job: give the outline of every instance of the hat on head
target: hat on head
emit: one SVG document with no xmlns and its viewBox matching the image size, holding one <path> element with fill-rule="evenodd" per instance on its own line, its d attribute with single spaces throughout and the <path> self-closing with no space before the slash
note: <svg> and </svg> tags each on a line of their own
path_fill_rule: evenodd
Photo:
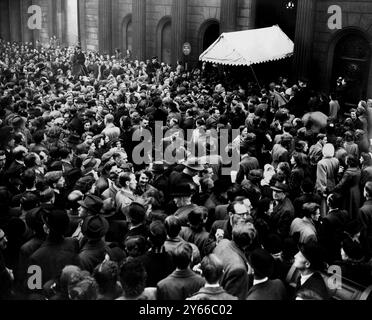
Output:
<svg viewBox="0 0 372 320">
<path fill-rule="evenodd" d="M 324 256 L 322 250 L 322 248 L 314 241 L 310 241 L 310 242 L 299 244 L 299 250 L 305 258 L 309 261 L 311 270 L 316 270 L 321 271 L 324 269 L 325 265 L 324 260 Z"/>
<path fill-rule="evenodd" d="M 85 170 L 89 171 L 93 169 L 97 164 L 97 159 L 92 157 L 89 157 L 85 159 L 82 164 L 82 168 L 83 166 Z"/>
<path fill-rule="evenodd" d="M 274 186 L 271 186 L 271 189 L 278 192 L 288 192 L 289 188 L 288 189 L 288 185 L 285 184 L 277 181 Z"/>
<path fill-rule="evenodd" d="M 68 214 L 63 210 L 52 210 L 50 211 L 45 211 L 43 218 L 44 223 L 47 225 L 50 230 L 60 235 L 64 235 L 67 230 L 69 226 L 70 220 Z"/>
<path fill-rule="evenodd" d="M 171 194 L 172 197 L 187 197 L 192 195 L 192 191 L 190 185 L 186 183 L 178 185 L 173 188 L 174 191 Z"/>
<path fill-rule="evenodd" d="M 82 228 L 82 233 L 89 239 L 90 239 L 94 240 L 99 239 L 106 235 L 107 232 L 109 228 L 109 224 L 105 217 L 103 217 L 100 215 L 93 215 L 95 216 L 90 216 L 86 217 L 83 223 Z"/>
<path fill-rule="evenodd" d="M 76 145 L 80 143 L 80 137 L 78 135 L 74 134 L 70 134 L 67 139 L 67 142 L 72 144 L 76 144 Z"/>
<path fill-rule="evenodd" d="M 258 248 L 253 251 L 250 255 L 248 261 L 249 259 L 249 264 L 250 264 L 254 271 L 255 276 L 260 279 L 267 277 L 269 277 L 273 274 L 274 270 L 274 258 L 265 250 L 261 248 Z"/>
<path fill-rule="evenodd" d="M 108 198 L 103 201 L 102 212 L 102 214 L 101 215 L 106 218 L 109 218 L 115 215 L 116 214 L 115 203 L 113 199 L 112 198 Z"/>
<path fill-rule="evenodd" d="M 206 168 L 201 164 L 200 164 L 198 159 L 196 158 L 189 158 L 184 164 L 186 167 L 192 170 L 197 171 L 202 171 Z"/>
<path fill-rule="evenodd" d="M 103 203 L 102 199 L 94 195 L 90 194 L 88 194 L 85 198 L 84 200 L 78 201 L 78 204 L 84 208 L 90 213 L 94 215 L 96 215 L 100 214 L 103 204 Z"/>
<path fill-rule="evenodd" d="M 58 181 L 63 175 L 62 171 L 50 171 L 45 174 L 45 178 L 46 182 L 50 184 L 55 183 L 59 182 Z"/>
<path fill-rule="evenodd" d="M 163 173 L 165 169 L 164 163 L 161 161 L 157 161 L 152 164 L 151 171 L 155 173 Z"/>
</svg>

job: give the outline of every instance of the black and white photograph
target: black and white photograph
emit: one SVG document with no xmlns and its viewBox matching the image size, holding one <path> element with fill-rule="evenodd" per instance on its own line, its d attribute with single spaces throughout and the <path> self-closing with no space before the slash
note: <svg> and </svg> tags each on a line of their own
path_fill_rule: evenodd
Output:
<svg viewBox="0 0 372 320">
<path fill-rule="evenodd" d="M 372 300 L 372 0 L 0 0 L 0 301 L 136 301 L 127 312 L 127 319 L 163 318 L 170 319 L 209 317 L 229 319 L 254 306 L 251 301 L 280 301 L 297 305 L 300 300 L 335 301 Z"/>
</svg>

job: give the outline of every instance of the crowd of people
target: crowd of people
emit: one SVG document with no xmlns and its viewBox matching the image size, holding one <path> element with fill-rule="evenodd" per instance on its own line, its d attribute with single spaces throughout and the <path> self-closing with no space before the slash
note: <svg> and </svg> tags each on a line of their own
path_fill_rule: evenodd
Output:
<svg viewBox="0 0 372 320">
<path fill-rule="evenodd" d="M 134 61 L 117 50 L 113 56 L 63 47 L 54 40 L 47 46 L 0 41 L 0 299 L 65 300 L 326 300 L 332 297 L 323 276 L 331 265 L 339 265 L 342 276 L 365 288 L 372 285 L 372 157 L 370 146 L 372 100 L 356 101 L 352 110 L 345 102 L 341 86 L 328 96 L 314 91 L 305 78 L 292 83 L 286 78 L 279 78 L 264 88 L 235 78 L 228 70 L 205 64 L 192 70 L 185 70 L 181 62 L 173 68 L 154 57 L 146 61 Z M 292 266 L 299 272 L 298 285 L 294 288 L 285 281 Z M 174 161 L 155 157 L 177 141 L 176 147 L 171 151 Z"/>
</svg>

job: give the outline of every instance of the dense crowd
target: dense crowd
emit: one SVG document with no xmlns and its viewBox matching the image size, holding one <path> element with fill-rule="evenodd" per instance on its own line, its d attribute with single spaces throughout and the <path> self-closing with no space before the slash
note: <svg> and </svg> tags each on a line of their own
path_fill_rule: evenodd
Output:
<svg viewBox="0 0 372 320">
<path fill-rule="evenodd" d="M 364 288 L 372 285 L 372 157 L 370 147 L 372 101 L 356 101 L 352 109 L 347 103 L 347 80 L 341 80 L 330 96 L 313 91 L 306 78 L 293 83 L 282 77 L 262 88 L 241 78 L 237 79 L 231 70 L 208 64 L 187 71 L 181 61 L 174 68 L 154 58 L 145 62 L 132 60 L 117 50 L 113 56 L 63 47 L 54 38 L 48 45 L 0 42 L 0 299 L 101 300 L 259 300 L 330 299 L 331 291 L 323 277 L 329 266 L 338 265 L 343 277 Z M 290 286 L 286 279 L 292 265 L 299 273 L 296 287 Z"/>
</svg>

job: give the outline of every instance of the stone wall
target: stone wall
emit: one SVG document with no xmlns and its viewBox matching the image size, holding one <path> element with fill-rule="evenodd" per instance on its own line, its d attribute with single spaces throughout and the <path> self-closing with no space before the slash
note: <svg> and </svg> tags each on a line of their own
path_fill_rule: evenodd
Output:
<svg viewBox="0 0 372 320">
<path fill-rule="evenodd" d="M 146 5 L 146 56 L 149 57 L 156 55 L 159 55 L 159 50 L 157 41 L 158 37 L 157 30 L 158 25 L 161 19 L 168 16 L 171 16 L 172 0 L 147 0 Z"/>
<path fill-rule="evenodd" d="M 86 18 L 85 23 L 86 45 L 86 49 L 91 50 L 98 50 L 99 45 L 98 28 L 98 13 L 99 15 L 98 8 L 99 4 L 98 1 L 100 0 L 85 0 L 85 12 Z"/>
<path fill-rule="evenodd" d="M 220 0 L 189 0 L 189 4 L 187 24 L 188 32 L 187 38 L 189 43 L 191 44 L 192 50 L 191 54 L 189 58 L 191 62 L 197 62 L 202 50 L 202 42 L 201 38 L 202 36 L 199 31 L 204 23 L 209 20 L 215 20 L 220 21 Z"/>
</svg>

